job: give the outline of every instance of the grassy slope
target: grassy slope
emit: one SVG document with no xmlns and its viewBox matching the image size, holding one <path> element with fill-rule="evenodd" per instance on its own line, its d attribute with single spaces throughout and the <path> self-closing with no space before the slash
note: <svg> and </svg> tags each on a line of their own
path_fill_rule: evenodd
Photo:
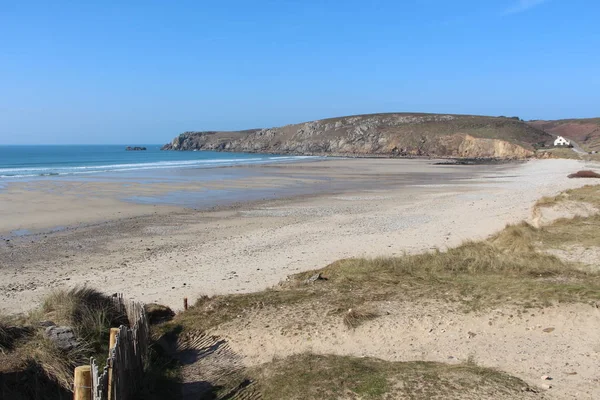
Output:
<svg viewBox="0 0 600 400">
<path fill-rule="evenodd" d="M 545 131 L 555 136 L 559 135 L 575 141 L 585 150 L 591 151 L 593 150 L 600 151 L 600 118 L 590 118 L 588 119 L 569 119 L 549 121 L 530 121 L 528 124 L 534 127 Z"/>
<path fill-rule="evenodd" d="M 372 114 L 352 116 L 361 119 L 375 116 L 383 118 L 390 115 L 411 116 L 421 116 L 452 115 L 455 119 L 447 121 L 407 124 L 406 126 L 389 128 L 398 134 L 413 136 L 418 140 L 423 135 L 444 136 L 458 133 L 467 134 L 477 138 L 496 139 L 503 140 L 529 148 L 538 143 L 548 141 L 549 137 L 536 128 L 532 129 L 524 122 L 514 118 L 468 115 L 412 113 L 389 113 L 387 114 Z M 342 121 L 350 117 L 339 117 L 322 120 L 322 122 L 336 123 Z"/>
</svg>

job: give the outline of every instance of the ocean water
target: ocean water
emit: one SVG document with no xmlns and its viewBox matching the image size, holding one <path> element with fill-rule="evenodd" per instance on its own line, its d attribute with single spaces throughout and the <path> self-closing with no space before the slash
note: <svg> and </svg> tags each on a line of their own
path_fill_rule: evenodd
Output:
<svg viewBox="0 0 600 400">
<path fill-rule="evenodd" d="M 160 151 L 160 145 L 139 145 L 146 147 L 147 151 L 126 151 L 124 145 L 50 145 L 28 146 L 22 145 L 0 146 L 0 183 L 18 179 L 70 176 L 80 177 L 104 174 L 115 174 L 127 172 L 174 169 L 204 168 L 284 162 L 306 159 L 311 157 L 238 153 L 228 153 L 204 151 Z"/>
</svg>

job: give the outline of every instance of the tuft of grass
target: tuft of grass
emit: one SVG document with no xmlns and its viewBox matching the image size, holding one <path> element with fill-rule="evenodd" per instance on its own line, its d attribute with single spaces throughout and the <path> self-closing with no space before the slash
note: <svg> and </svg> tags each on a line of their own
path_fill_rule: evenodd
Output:
<svg viewBox="0 0 600 400">
<path fill-rule="evenodd" d="M 7 351 L 12 350 L 18 341 L 29 336 L 33 334 L 33 329 L 28 326 L 20 326 L 14 321 L 10 318 L 6 316 L 0 315 L 0 353 Z"/>
<path fill-rule="evenodd" d="M 70 290 L 59 290 L 52 293 L 46 298 L 41 307 L 22 319 L 19 325 L 8 328 L 6 323 L 0 323 L 0 339 L 4 348 L 7 343 L 11 352 L 6 355 L 22 361 L 21 370 L 27 366 L 29 372 L 23 375 L 29 385 L 48 385 L 53 382 L 67 391 L 72 390 L 73 378 L 73 370 L 76 366 L 87 364 L 92 356 L 102 363 L 108 354 L 109 328 L 128 323 L 126 315 L 109 297 L 96 290 L 86 287 L 77 287 Z M 55 343 L 45 337 L 44 327 L 40 326 L 40 321 L 51 321 L 56 324 L 73 328 L 79 344 L 69 352 L 58 348 Z M 29 332 L 15 340 L 15 335 L 9 336 L 10 331 Z M 33 373 L 43 374 L 43 379 Z M 42 389 L 34 388 L 35 393 Z M 15 373 L 19 373 L 18 367 Z M 11 341 L 7 341 L 7 336 Z"/>
<path fill-rule="evenodd" d="M 276 399 L 327 399 L 350 398 L 373 399 L 407 398 L 414 399 L 434 399 L 497 398 L 503 399 L 528 398 L 523 390 L 530 387 L 524 382 L 517 378 L 495 370 L 481 367 L 471 363 L 453 365 L 431 362 L 391 362 L 370 358 L 361 358 L 345 356 L 302 354 L 278 360 L 248 370 L 248 374 L 255 383 L 251 389 L 265 400 Z"/>
<path fill-rule="evenodd" d="M 523 253 L 530 253 L 535 252 L 535 247 L 534 240 L 536 233 L 536 228 L 526 222 L 519 223 L 521 224 L 508 225 L 500 232 L 492 236 L 488 241 L 500 250 L 504 252 Z"/>
<path fill-rule="evenodd" d="M 57 347 L 55 343 L 44 337 L 43 332 L 38 332 L 35 337 L 27 342 L 19 349 L 21 354 L 29 360 L 37 365 L 42 372 L 46 375 L 49 380 L 56 382 L 65 389 L 71 390 L 73 382 L 73 371 L 76 366 L 88 364 L 92 350 L 88 344 L 83 342 L 78 346 L 68 351 L 63 350 Z"/>
<path fill-rule="evenodd" d="M 92 288 L 86 287 L 76 287 L 69 290 L 59 290 L 52 293 L 46 298 L 42 306 L 43 317 L 50 320 L 59 325 L 71 326 L 76 332 L 78 337 L 90 344 L 94 351 L 104 355 L 108 353 L 108 341 L 110 328 L 128 324 L 127 317 L 115 304 L 111 298 Z"/>
<path fill-rule="evenodd" d="M 545 196 L 540 199 L 535 203 L 534 208 L 552 207 L 553 206 L 560 202 L 565 197 L 564 194 L 562 194 L 558 196 Z"/>
<path fill-rule="evenodd" d="M 358 308 L 351 308 L 344 314 L 343 321 L 346 326 L 350 329 L 355 329 L 363 323 L 376 318 L 380 315 L 378 313 L 370 309 Z"/>
<path fill-rule="evenodd" d="M 175 314 L 169 307 L 155 303 L 145 304 L 145 310 L 148 317 L 148 320 L 151 325 L 171 320 Z"/>
</svg>

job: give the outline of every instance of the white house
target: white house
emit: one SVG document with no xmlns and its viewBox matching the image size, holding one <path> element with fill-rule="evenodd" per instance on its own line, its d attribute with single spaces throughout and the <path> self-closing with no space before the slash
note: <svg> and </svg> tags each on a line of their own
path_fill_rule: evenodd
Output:
<svg viewBox="0 0 600 400">
<path fill-rule="evenodd" d="M 570 146 L 570 141 L 561 136 L 557 136 L 557 137 L 554 142 L 554 146 Z"/>
</svg>

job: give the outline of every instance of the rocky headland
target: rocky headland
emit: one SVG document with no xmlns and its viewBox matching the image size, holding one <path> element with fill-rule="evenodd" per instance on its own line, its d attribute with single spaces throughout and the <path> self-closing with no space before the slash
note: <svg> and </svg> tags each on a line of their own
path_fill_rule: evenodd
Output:
<svg viewBox="0 0 600 400">
<path fill-rule="evenodd" d="M 162 150 L 200 150 L 313 155 L 410 157 L 419 156 L 480 158 L 521 159 L 534 157 L 536 148 L 546 146 L 552 142 L 554 136 L 516 118 L 439 114 L 389 113 L 352 116 L 320 120 L 274 128 L 233 131 L 217 131 L 185 132 L 163 146 Z"/>
</svg>

